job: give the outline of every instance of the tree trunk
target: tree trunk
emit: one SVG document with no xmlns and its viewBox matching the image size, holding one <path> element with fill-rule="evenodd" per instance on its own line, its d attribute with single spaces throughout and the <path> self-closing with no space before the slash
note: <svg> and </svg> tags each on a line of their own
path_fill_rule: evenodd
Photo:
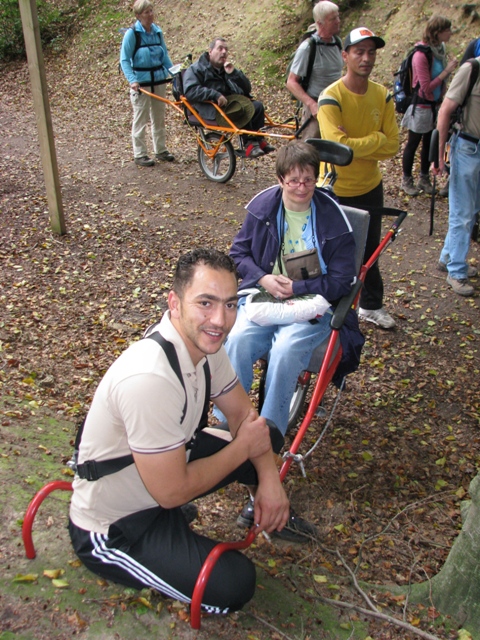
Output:
<svg viewBox="0 0 480 640">
<path fill-rule="evenodd" d="M 471 502 L 461 531 L 453 546 L 441 571 L 429 581 L 413 586 L 411 593 L 411 600 L 432 602 L 441 613 L 450 615 L 454 618 L 466 629 L 472 633 L 474 638 L 480 639 L 480 619 L 480 473 L 471 481 L 470 488 Z"/>
</svg>

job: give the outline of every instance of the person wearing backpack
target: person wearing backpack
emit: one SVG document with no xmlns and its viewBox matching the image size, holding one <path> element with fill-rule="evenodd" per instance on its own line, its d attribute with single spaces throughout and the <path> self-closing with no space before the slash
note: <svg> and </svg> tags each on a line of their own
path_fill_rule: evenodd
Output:
<svg viewBox="0 0 480 640">
<path fill-rule="evenodd" d="M 174 156 L 166 149 L 165 114 L 165 103 L 139 92 L 139 88 L 143 87 L 150 92 L 165 98 L 166 92 L 166 82 L 170 82 L 171 76 L 168 70 L 172 66 L 161 28 L 154 24 L 154 14 L 152 2 L 148 0 L 136 0 L 133 6 L 136 22 L 124 35 L 120 55 L 120 66 L 130 86 L 130 98 L 133 110 L 132 137 L 135 164 L 142 166 L 153 166 L 156 161 L 148 156 L 146 142 L 146 128 L 149 120 L 151 124 L 155 160 L 173 162 Z"/>
<path fill-rule="evenodd" d="M 477 70 L 476 82 L 471 87 L 470 80 L 475 70 L 472 62 L 480 63 L 480 56 L 463 64 L 455 75 L 449 88 L 439 112 L 437 128 L 439 133 L 439 165 L 437 169 L 433 168 L 434 173 L 438 175 L 445 172 L 445 148 L 447 143 L 452 117 L 458 108 L 463 105 L 460 123 L 455 125 L 454 132 L 450 140 L 449 158 L 450 162 L 449 211 L 448 229 L 437 268 L 443 272 L 448 271 L 447 282 L 454 292 L 462 296 L 471 296 L 474 292 L 474 288 L 469 279 L 478 275 L 477 268 L 467 263 L 467 258 L 472 231 L 477 213 L 480 209 L 480 75 Z"/>
<path fill-rule="evenodd" d="M 401 125 L 408 130 L 408 137 L 403 153 L 402 165 L 403 173 L 401 188 L 408 195 L 417 197 L 422 189 L 426 194 L 433 194 L 433 186 L 430 181 L 429 174 L 429 155 L 431 135 L 435 125 L 437 108 L 446 89 L 446 80 L 458 64 L 456 59 L 447 60 L 445 44 L 452 37 L 451 21 L 443 16 L 435 15 L 429 19 L 424 30 L 423 39 L 415 45 L 416 50 L 412 58 L 412 77 L 413 99 L 404 116 Z M 412 174 L 415 155 L 421 141 L 422 145 L 420 161 L 420 177 L 416 186 Z"/>
<path fill-rule="evenodd" d="M 320 137 L 320 133 L 317 118 L 318 107 L 317 103 L 320 93 L 329 85 L 340 78 L 343 66 L 341 41 L 338 35 L 340 28 L 339 10 L 337 5 L 327 0 L 322 0 L 314 6 L 313 16 L 317 30 L 302 42 L 296 52 L 287 78 L 286 85 L 288 89 L 303 106 L 301 123 L 302 131 L 299 137 L 304 139 Z"/>
<path fill-rule="evenodd" d="M 282 449 L 283 438 L 277 429 L 267 425 L 265 418 L 260 417 L 240 384 L 223 345 L 237 315 L 237 277 L 235 265 L 228 256 L 216 250 L 198 248 L 179 257 L 168 299 L 168 308 L 160 322 L 149 327 L 144 338 L 132 343 L 107 370 L 95 393 L 81 435 L 70 509 L 69 532 L 76 553 L 89 570 L 105 579 L 136 589 L 152 588 L 171 598 L 190 603 L 199 572 L 205 560 L 218 541 L 192 530 L 188 524 L 196 517 L 197 508 L 189 502 L 238 480 L 256 494 L 252 523 L 257 533 L 282 530 L 289 519 L 289 502 L 280 479 L 273 452 Z M 224 553 L 216 565 L 202 598 L 202 610 L 218 614 L 239 609 L 253 597 L 256 584 L 254 563 L 237 549 Z M 210 399 L 218 406 L 227 418 L 221 427 L 208 427 Z"/>
</svg>

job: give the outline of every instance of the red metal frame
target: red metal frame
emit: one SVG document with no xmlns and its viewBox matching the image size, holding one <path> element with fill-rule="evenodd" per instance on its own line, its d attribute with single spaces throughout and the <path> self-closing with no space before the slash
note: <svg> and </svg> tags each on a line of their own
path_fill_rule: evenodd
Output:
<svg viewBox="0 0 480 640">
<path fill-rule="evenodd" d="M 54 481 L 47 484 L 35 494 L 28 507 L 22 525 L 22 535 L 26 556 L 29 559 L 34 559 L 36 555 L 32 537 L 32 532 L 33 522 L 38 509 L 47 496 L 53 491 L 58 490 L 73 491 L 72 483 L 68 481 Z"/>
<path fill-rule="evenodd" d="M 340 344 L 336 354 L 335 350 L 339 337 L 339 330 L 334 329 L 330 336 L 326 351 L 315 385 L 308 409 L 288 452 L 280 470 L 280 476 L 282 483 L 293 461 L 293 456 L 297 453 L 306 432 L 311 422 L 327 388 L 332 379 L 341 358 L 342 350 Z M 215 565 L 221 555 L 228 550 L 237 549 L 244 549 L 251 545 L 255 537 L 256 532 L 252 527 L 243 541 L 230 543 L 219 543 L 210 553 L 204 563 L 197 579 L 190 606 L 191 624 L 192 629 L 200 629 L 201 601 L 208 581 Z M 394 222 L 368 261 L 361 267 L 358 279 L 363 282 L 368 271 L 378 259 L 385 249 L 393 241 L 406 213 Z M 360 290 L 353 303 L 353 307 L 356 308 L 360 294 Z"/>
</svg>

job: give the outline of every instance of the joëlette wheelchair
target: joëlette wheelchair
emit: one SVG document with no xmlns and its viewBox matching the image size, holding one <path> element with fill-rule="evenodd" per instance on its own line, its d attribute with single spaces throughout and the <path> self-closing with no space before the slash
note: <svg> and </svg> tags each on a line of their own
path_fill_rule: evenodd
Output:
<svg viewBox="0 0 480 640">
<path fill-rule="evenodd" d="M 320 406 L 327 388 L 334 377 L 342 357 L 342 348 L 340 340 L 340 333 L 349 309 L 357 307 L 361 288 L 368 271 L 390 243 L 394 241 L 407 212 L 401 210 L 385 208 L 376 213 L 396 218 L 374 253 L 366 263 L 362 265 L 365 243 L 368 231 L 369 215 L 366 211 L 342 206 L 350 222 L 356 241 L 356 253 L 355 257 L 358 274 L 357 281 L 349 294 L 340 300 L 332 316 L 331 323 L 332 333 L 313 353 L 308 367 L 299 377 L 296 389 L 290 407 L 289 428 L 295 427 L 305 408 L 305 414 L 292 441 L 289 450 L 284 453 L 279 477 L 283 481 L 293 461 L 302 465 L 308 454 L 303 455 L 299 454 L 300 447 L 306 433 Z M 192 598 L 190 610 L 191 614 L 190 621 L 192 628 L 201 629 L 201 603 L 208 580 L 218 559 L 224 552 L 235 549 L 239 551 L 250 546 L 255 538 L 255 527 L 252 527 L 243 541 L 219 543 L 215 546 L 206 559 L 198 576 Z M 307 141 L 317 148 L 325 168 L 322 177 L 325 187 L 332 188 L 336 178 L 335 165 L 346 166 L 352 161 L 353 153 L 349 147 L 325 140 L 311 139 Z M 44 499 L 53 491 L 58 490 L 72 491 L 72 484 L 68 481 L 55 481 L 49 483 L 37 492 L 27 508 L 22 527 L 22 535 L 27 559 L 33 559 L 36 555 L 32 537 L 32 529 L 35 516 Z M 306 403 L 309 388 L 313 382 L 313 387 L 309 402 Z M 328 420 L 317 441 L 321 439 L 329 423 Z M 262 381 L 259 392 L 259 402 L 262 402 Z"/>
<path fill-rule="evenodd" d="M 331 415 L 315 444 L 305 456 L 298 453 L 304 437 L 319 409 L 327 388 L 334 378 L 342 358 L 342 346 L 340 340 L 340 332 L 350 309 L 357 308 L 361 290 L 368 270 L 372 267 L 389 244 L 395 240 L 407 212 L 391 208 L 383 208 L 375 211 L 375 215 L 392 216 L 396 218 L 375 251 L 364 265 L 363 258 L 370 216 L 368 212 L 350 207 L 342 206 L 352 228 L 356 243 L 355 261 L 358 277 L 349 295 L 342 298 L 335 308 L 330 324 L 332 329 L 330 336 L 313 352 L 307 370 L 301 373 L 290 405 L 289 429 L 293 429 L 305 409 L 304 416 L 288 450 L 283 455 L 283 463 L 280 470 L 280 476 L 282 483 L 293 461 L 297 462 L 302 466 L 305 459 L 314 449 L 323 436 L 331 420 Z M 198 576 L 191 603 L 191 625 L 195 630 L 200 628 L 200 615 L 202 598 L 209 578 L 218 559 L 226 551 L 234 549 L 241 550 L 251 545 L 255 538 L 255 527 L 252 527 L 243 541 L 228 543 L 219 543 L 209 554 Z M 326 140 L 310 139 L 306 140 L 317 148 L 324 167 L 322 186 L 332 190 L 336 177 L 335 166 L 347 166 L 353 160 L 353 152 L 349 147 Z M 264 388 L 268 361 L 264 360 L 259 389 L 259 405 L 263 402 Z M 313 389 L 307 406 L 306 402 L 309 388 L 314 378 Z M 345 378 L 337 385 L 341 390 Z"/>
<path fill-rule="evenodd" d="M 231 179 L 235 172 L 238 158 L 245 162 L 245 150 L 242 136 L 247 135 L 251 137 L 265 137 L 288 141 L 294 139 L 300 133 L 298 117 L 294 116 L 289 118 L 282 122 L 277 122 L 265 112 L 265 125 L 260 131 L 252 131 L 237 127 L 219 106 L 215 102 L 210 103 L 228 124 L 220 126 L 216 121 L 203 119 L 196 109 L 185 97 L 183 91 L 182 77 L 184 70 L 178 70 L 173 74 L 172 85 L 173 100 L 155 95 L 144 88 L 138 89 L 143 93 L 172 107 L 182 115 L 184 120 L 195 136 L 198 145 L 197 154 L 198 162 L 202 171 L 209 180 L 220 183 L 224 183 Z M 236 149 L 232 141 L 237 136 L 238 145 Z"/>
</svg>

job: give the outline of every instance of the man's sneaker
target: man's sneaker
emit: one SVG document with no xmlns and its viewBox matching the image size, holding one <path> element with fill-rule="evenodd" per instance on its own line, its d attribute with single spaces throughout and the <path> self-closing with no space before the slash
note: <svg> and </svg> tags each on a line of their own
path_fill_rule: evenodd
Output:
<svg viewBox="0 0 480 640">
<path fill-rule="evenodd" d="M 419 195 L 420 191 L 415 187 L 412 176 L 403 176 L 402 181 L 401 188 L 406 194 L 414 197 Z"/>
<path fill-rule="evenodd" d="M 457 294 L 467 297 L 473 295 L 474 291 L 474 287 L 469 283 L 468 278 L 464 278 L 456 279 L 449 275 L 446 280 L 448 284 L 453 290 Z"/>
<path fill-rule="evenodd" d="M 155 165 L 155 161 L 147 156 L 142 156 L 134 159 L 136 165 L 146 167 Z"/>
<path fill-rule="evenodd" d="M 379 326 L 384 329 L 390 329 L 394 327 L 396 323 L 394 319 L 388 314 L 384 307 L 376 310 L 367 310 L 359 307 L 359 315 L 360 319 L 371 322 Z"/>
<path fill-rule="evenodd" d="M 447 180 L 446 184 L 438 191 L 438 195 L 442 197 L 448 198 L 449 194 L 449 180 Z"/>
<path fill-rule="evenodd" d="M 468 265 L 467 268 L 467 278 L 473 278 L 477 276 L 478 274 L 478 269 L 472 265 Z M 448 273 L 447 265 L 441 261 L 439 261 L 437 267 L 438 270 L 445 273 Z"/>
<path fill-rule="evenodd" d="M 430 195 L 434 193 L 434 188 L 430 181 L 430 179 L 428 175 L 421 174 L 419 180 L 417 184 L 417 188 L 423 190 L 424 192 L 425 193 Z"/>
<path fill-rule="evenodd" d="M 256 158 L 260 157 L 264 155 L 264 152 L 260 147 L 258 143 L 249 143 L 245 150 L 245 157 L 248 158 Z"/>
<path fill-rule="evenodd" d="M 156 159 L 159 161 L 173 162 L 175 159 L 174 155 L 172 154 L 167 150 L 164 151 L 155 155 Z"/>
<path fill-rule="evenodd" d="M 304 543 L 312 539 L 318 538 L 319 534 L 317 528 L 311 523 L 297 515 L 291 507 L 290 514 L 286 526 L 280 531 L 276 531 L 271 534 L 272 536 L 286 541 Z M 254 523 L 254 502 L 250 499 L 243 509 L 237 519 L 237 526 L 251 528 Z"/>
<path fill-rule="evenodd" d="M 259 146 L 262 151 L 266 154 L 273 152 L 276 150 L 274 146 L 270 145 L 266 140 L 262 139 L 261 139 L 259 143 Z"/>
<path fill-rule="evenodd" d="M 194 521 L 198 516 L 198 508 L 194 503 L 190 502 L 181 506 L 181 510 L 188 524 Z"/>
</svg>

